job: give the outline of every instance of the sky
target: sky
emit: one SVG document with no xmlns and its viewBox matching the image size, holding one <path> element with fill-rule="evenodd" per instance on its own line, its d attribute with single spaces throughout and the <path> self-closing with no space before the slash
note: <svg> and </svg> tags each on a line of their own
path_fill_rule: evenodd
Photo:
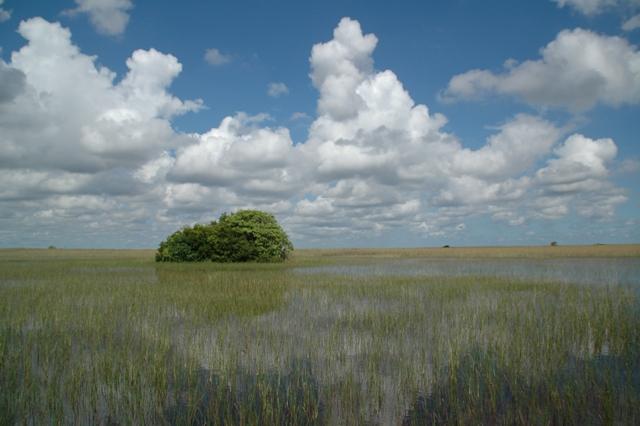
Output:
<svg viewBox="0 0 640 426">
<path fill-rule="evenodd" d="M 180 227 L 215 220 L 221 213 L 250 208 L 273 212 L 297 247 L 383 247 L 512 245 L 640 243 L 640 0 L 435 1 L 326 1 L 320 2 L 239 0 L 232 2 L 113 0 L 0 0 L 0 247 L 42 247 L 151 248 Z"/>
</svg>

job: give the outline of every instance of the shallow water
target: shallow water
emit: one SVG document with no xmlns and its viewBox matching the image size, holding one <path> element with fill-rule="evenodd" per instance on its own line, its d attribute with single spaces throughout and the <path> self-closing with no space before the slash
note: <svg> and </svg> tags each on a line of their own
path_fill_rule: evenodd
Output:
<svg viewBox="0 0 640 426">
<path fill-rule="evenodd" d="M 422 277 L 461 276 L 480 276 L 549 282 L 610 285 L 615 284 L 640 286 L 640 258 L 578 258 L 544 259 L 440 259 L 410 259 L 386 260 L 370 264 L 350 264 L 295 268 L 294 273 L 305 274 L 329 274 L 353 276 L 399 276 Z"/>
</svg>

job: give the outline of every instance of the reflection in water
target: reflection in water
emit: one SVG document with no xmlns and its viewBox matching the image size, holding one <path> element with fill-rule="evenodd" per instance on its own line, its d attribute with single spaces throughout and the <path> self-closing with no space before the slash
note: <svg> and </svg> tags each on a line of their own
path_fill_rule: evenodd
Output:
<svg viewBox="0 0 640 426">
<path fill-rule="evenodd" d="M 640 285 L 640 258 L 571 258 L 569 259 L 414 259 L 390 260 L 369 264 L 332 265 L 324 266 L 295 268 L 293 272 L 301 274 L 328 274 L 365 277 L 372 276 L 411 276 L 420 277 L 482 276 L 534 281 L 587 284 L 605 284 Z"/>
<path fill-rule="evenodd" d="M 17 274 L 4 282 L 4 295 L 14 297 L 4 307 L 7 313 L 20 299 L 31 300 L 4 333 L 5 348 L 19 348 L 14 358 L 4 357 L 10 368 L 0 368 L 0 388 L 19 390 L 0 393 L 0 414 L 24 405 L 25 421 L 9 419 L 8 423 L 38 423 L 38 416 L 69 424 L 585 424 L 640 424 L 640 305 L 639 264 L 637 259 L 417 259 L 376 261 L 363 259 L 361 264 L 270 271 L 269 281 L 251 271 L 214 270 L 198 265 L 153 268 L 97 266 L 74 269 L 75 280 L 57 290 L 49 284 L 56 276 L 40 283 L 41 275 Z M 506 279 L 443 279 L 458 276 L 498 276 Z M 36 381 L 34 386 L 17 385 L 15 379 Z M 207 305 L 194 302 L 206 296 Z M 34 315 L 34 306 L 44 307 Z"/>
</svg>

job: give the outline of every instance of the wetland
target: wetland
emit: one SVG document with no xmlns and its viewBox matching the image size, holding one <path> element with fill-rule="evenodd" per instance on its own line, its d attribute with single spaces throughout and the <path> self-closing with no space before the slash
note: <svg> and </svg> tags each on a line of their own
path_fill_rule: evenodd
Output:
<svg viewBox="0 0 640 426">
<path fill-rule="evenodd" d="M 435 424 L 451 423 L 570 424 L 637 424 L 640 419 L 640 303 L 638 272 L 640 268 L 640 246 L 479 249 L 299 250 L 284 264 L 225 264 L 205 263 L 155 264 L 152 250 L 0 250 L 0 416 L 3 424 Z"/>
</svg>

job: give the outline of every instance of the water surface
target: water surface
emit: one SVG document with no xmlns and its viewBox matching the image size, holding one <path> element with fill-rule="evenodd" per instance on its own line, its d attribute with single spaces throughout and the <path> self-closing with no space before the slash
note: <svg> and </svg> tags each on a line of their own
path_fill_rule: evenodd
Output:
<svg viewBox="0 0 640 426">
<path fill-rule="evenodd" d="M 353 276 L 401 276 L 422 277 L 457 276 L 476 276 L 497 277 L 530 281 L 609 285 L 616 284 L 640 286 L 640 258 L 573 258 L 551 259 L 468 259 L 450 258 L 422 259 L 407 259 L 385 260 L 374 263 L 332 265 L 295 268 L 293 272 L 303 274 L 329 274 Z"/>
</svg>

